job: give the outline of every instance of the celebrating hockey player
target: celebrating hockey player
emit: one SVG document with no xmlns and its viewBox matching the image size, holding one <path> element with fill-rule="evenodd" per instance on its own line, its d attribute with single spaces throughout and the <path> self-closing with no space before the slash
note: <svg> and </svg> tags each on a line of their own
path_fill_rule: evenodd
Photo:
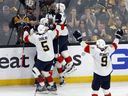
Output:
<svg viewBox="0 0 128 96">
<path fill-rule="evenodd" d="M 24 33 L 24 41 L 26 42 L 30 42 L 34 44 L 35 44 L 37 51 L 37 59 L 32 70 L 35 78 L 36 78 L 38 79 L 36 79 L 38 83 L 37 82 L 37 87 L 36 91 L 45 93 L 45 92 L 49 91 L 50 92 L 56 92 L 57 90 L 57 88 L 54 82 L 52 77 L 49 73 L 50 70 L 54 63 L 54 55 L 55 57 L 54 53 L 53 44 L 53 39 L 57 36 L 58 32 L 57 34 L 58 31 L 53 32 L 55 31 L 48 30 L 47 23 L 48 23 L 48 19 L 46 18 L 42 18 L 42 22 L 43 22 L 42 24 L 38 26 L 37 31 L 36 33 L 32 33 L 33 29 L 32 31 L 31 29 L 30 36 L 26 30 Z M 48 83 L 49 85 L 46 89 L 45 81 L 44 83 L 45 79 Z M 43 74 L 44 78 L 38 78 L 41 77 Z"/>
<path fill-rule="evenodd" d="M 47 19 L 48 17 L 50 25 L 49 28 L 52 30 L 57 30 L 59 32 L 58 37 L 54 39 L 53 44 L 54 44 L 54 48 L 55 56 L 57 61 L 55 65 L 60 76 L 59 75 L 60 81 L 60 85 L 63 85 L 64 83 L 64 74 L 67 73 L 72 72 L 70 71 L 74 70 L 74 68 L 73 64 L 72 59 L 68 52 L 68 30 L 66 24 L 66 19 L 64 11 L 65 11 L 65 5 L 62 3 L 56 3 L 52 4 L 48 14 L 46 16 Z M 65 68 L 63 67 L 64 65 L 65 67 Z M 63 70 L 66 69 L 65 71 Z"/>
<path fill-rule="evenodd" d="M 109 91 L 110 85 L 111 74 L 113 69 L 112 70 L 112 65 L 110 55 L 111 57 L 112 52 L 116 50 L 118 46 L 119 40 L 122 37 L 123 33 L 122 29 L 120 29 L 115 33 L 115 37 L 116 37 L 113 42 L 111 46 L 106 45 L 105 41 L 102 39 L 100 39 L 96 41 L 96 45 L 92 50 L 91 47 L 86 42 L 82 41 L 82 37 L 80 32 L 79 31 L 75 31 L 73 34 L 77 41 L 79 41 L 82 47 L 83 45 L 84 49 L 84 52 L 89 53 L 91 54 L 94 59 L 95 64 L 94 65 L 94 71 L 92 84 L 92 88 L 93 92 L 92 91 L 92 96 L 98 96 L 98 91 L 100 87 L 103 89 L 104 96 L 111 96 L 111 92 Z"/>
<path fill-rule="evenodd" d="M 74 70 L 74 68 L 73 64 L 72 59 L 68 52 L 68 29 L 66 25 L 66 18 L 64 10 L 65 12 L 65 5 L 62 3 L 57 3 L 56 6 L 56 13 L 55 18 L 56 30 L 60 31 L 59 32 L 59 37 L 55 39 L 54 40 L 54 46 L 56 57 L 58 62 L 56 64 L 59 74 L 60 72 L 60 85 L 64 84 L 64 78 L 62 74 L 61 76 L 62 71 L 63 73 L 63 74 L 67 72 L 68 74 L 68 71 Z M 66 67 L 64 72 L 63 72 L 62 65 L 64 65 L 66 62 Z"/>
</svg>

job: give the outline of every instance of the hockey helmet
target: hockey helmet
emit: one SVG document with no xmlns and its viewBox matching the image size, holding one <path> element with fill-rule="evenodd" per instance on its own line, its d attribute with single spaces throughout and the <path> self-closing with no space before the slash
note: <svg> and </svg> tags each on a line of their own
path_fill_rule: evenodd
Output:
<svg viewBox="0 0 128 96">
<path fill-rule="evenodd" d="M 66 8 L 64 4 L 62 3 L 57 3 L 56 6 L 57 10 L 59 10 L 59 12 L 64 12 Z"/>
<path fill-rule="evenodd" d="M 49 28 L 43 25 L 39 25 L 37 29 L 39 34 L 41 34 L 45 33 L 48 29 Z"/>
<path fill-rule="evenodd" d="M 48 18 L 41 18 L 40 21 L 40 25 L 42 25 L 47 26 L 48 24 Z"/>
<path fill-rule="evenodd" d="M 106 46 L 106 42 L 102 39 L 98 39 L 96 42 L 97 47 L 101 49 L 104 49 Z"/>
</svg>

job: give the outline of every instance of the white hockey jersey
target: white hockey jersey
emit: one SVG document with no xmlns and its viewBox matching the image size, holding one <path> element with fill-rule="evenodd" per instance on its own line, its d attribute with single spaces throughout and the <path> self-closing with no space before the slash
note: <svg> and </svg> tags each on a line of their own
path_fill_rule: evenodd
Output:
<svg viewBox="0 0 128 96">
<path fill-rule="evenodd" d="M 66 23 L 65 25 L 66 21 L 66 17 L 64 12 L 62 13 L 58 13 L 61 14 L 62 18 L 61 16 L 61 20 L 60 24 L 56 24 L 55 21 L 55 15 L 49 14 L 46 15 L 46 18 L 54 20 L 53 21 L 53 22 L 56 26 L 56 28 L 59 32 L 59 36 L 67 36 L 69 32 L 68 33 L 68 29 L 66 25 L 65 27 Z"/>
<path fill-rule="evenodd" d="M 112 46 L 106 46 L 106 49 L 103 51 L 102 52 L 99 48 L 95 47 L 97 46 L 91 47 L 87 44 L 84 42 L 84 44 L 81 43 L 82 46 L 84 46 L 84 52 L 90 53 L 92 56 L 94 60 L 94 73 L 95 73 L 101 76 L 105 76 L 109 75 L 112 71 L 113 70 L 112 67 L 112 61 L 110 57 L 111 55 L 115 50 L 117 48 L 118 40 L 114 40 L 117 42 L 113 42 Z"/>
<path fill-rule="evenodd" d="M 58 33 L 50 30 L 49 29 L 46 33 L 42 34 L 36 33 L 31 34 L 33 35 L 28 35 L 24 37 L 24 38 L 28 37 L 28 41 L 32 43 L 36 46 L 37 54 L 37 59 L 41 60 L 42 61 L 50 61 L 54 59 L 54 55 L 53 44 L 53 40 L 56 36 L 57 34 Z"/>
<path fill-rule="evenodd" d="M 95 46 L 94 49 L 90 49 L 90 53 L 92 56 L 94 60 L 94 72 L 99 75 L 101 76 L 105 76 L 109 75 L 112 71 L 112 65 L 110 56 L 114 50 L 114 49 L 109 46 L 108 45 L 104 51 L 102 51 L 98 48 Z"/>
</svg>

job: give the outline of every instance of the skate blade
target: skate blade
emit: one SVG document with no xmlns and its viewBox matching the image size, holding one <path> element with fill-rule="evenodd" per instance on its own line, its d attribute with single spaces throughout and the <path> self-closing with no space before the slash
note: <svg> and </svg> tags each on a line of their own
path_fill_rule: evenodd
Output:
<svg viewBox="0 0 128 96">
<path fill-rule="evenodd" d="M 57 91 L 49 91 L 49 94 L 54 95 L 58 95 Z"/>
</svg>

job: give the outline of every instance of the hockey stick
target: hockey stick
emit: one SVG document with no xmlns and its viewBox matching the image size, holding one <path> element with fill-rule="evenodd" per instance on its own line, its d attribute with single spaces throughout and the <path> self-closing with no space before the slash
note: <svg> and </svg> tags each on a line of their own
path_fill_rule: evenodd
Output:
<svg viewBox="0 0 128 96">
<path fill-rule="evenodd" d="M 57 39 L 58 47 L 57 45 L 58 51 L 57 56 L 59 57 L 60 54 L 59 49 L 60 51 L 59 44 L 59 33 L 58 31 L 57 37 L 58 41 Z M 58 8 L 57 12 L 58 11 L 59 14 L 60 10 L 60 4 L 59 5 Z M 59 3 L 61 2 L 60 1 L 60 0 L 59 1 Z"/>
<path fill-rule="evenodd" d="M 21 67 L 24 67 L 25 63 L 25 61 L 24 57 L 25 57 L 24 51 L 24 47 L 23 34 L 23 30 L 19 31 L 22 32 L 22 41 L 23 43 L 22 48 L 23 46 L 22 53 L 22 62 L 20 63 L 22 63 Z M 22 2 L 20 1 L 19 0 L 20 4 L 17 12 L 17 16 L 20 12 L 20 10 Z"/>
</svg>

